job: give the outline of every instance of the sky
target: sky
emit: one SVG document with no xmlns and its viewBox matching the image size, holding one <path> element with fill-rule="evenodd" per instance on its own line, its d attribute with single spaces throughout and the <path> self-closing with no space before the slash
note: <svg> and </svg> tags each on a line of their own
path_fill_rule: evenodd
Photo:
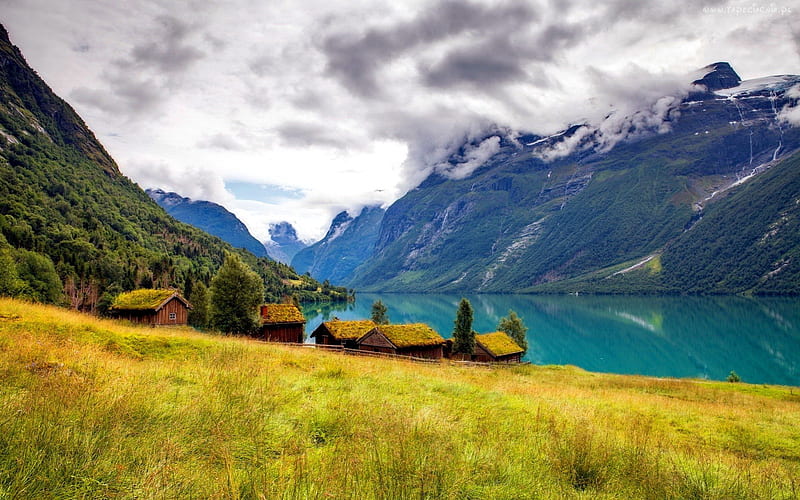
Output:
<svg viewBox="0 0 800 500">
<path fill-rule="evenodd" d="M 0 20 L 28 61 L 53 90 L 75 108 L 118 163 L 123 173 L 145 188 L 159 188 L 196 199 L 218 202 L 236 214 L 259 240 L 267 240 L 269 223 L 289 220 L 305 240 L 321 239 L 337 212 L 378 204 L 387 206 L 434 172 L 465 178 L 496 151 L 499 140 L 489 132 L 500 129 L 551 135 L 571 124 L 602 121 L 613 110 L 619 118 L 644 108 L 657 117 L 686 87 L 699 67 L 727 60 L 743 79 L 800 72 L 800 1 L 652 0 L 125 0 L 0 0 Z M 453 153 L 470 140 L 474 145 L 454 160 Z"/>
</svg>

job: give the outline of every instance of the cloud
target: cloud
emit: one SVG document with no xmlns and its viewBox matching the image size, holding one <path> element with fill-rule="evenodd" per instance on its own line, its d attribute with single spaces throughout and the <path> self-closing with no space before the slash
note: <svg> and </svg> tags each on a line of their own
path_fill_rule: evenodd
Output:
<svg viewBox="0 0 800 500">
<path fill-rule="evenodd" d="M 282 143 L 287 146 L 294 147 L 307 147 L 316 146 L 340 148 L 344 149 L 357 147 L 357 139 L 348 134 L 336 129 L 334 125 L 330 125 L 326 126 L 311 122 L 294 121 L 291 121 L 278 125 L 275 129 Z"/>
<path fill-rule="evenodd" d="M 213 201 L 220 204 L 226 205 L 230 203 L 233 197 L 225 190 L 225 183 L 221 175 L 212 169 L 200 167 L 193 167 L 177 170 L 165 162 L 157 159 L 152 159 L 148 161 L 139 161 L 127 164 L 126 169 L 142 188 L 158 188 L 170 192 L 175 192 L 183 196 L 198 200 Z"/>
<path fill-rule="evenodd" d="M 134 45 L 127 56 L 113 60 L 101 76 L 106 87 L 96 88 L 82 86 L 73 90 L 70 95 L 77 101 L 110 114 L 134 117 L 146 115 L 154 112 L 161 104 L 165 102 L 180 84 L 182 75 L 195 63 L 206 55 L 189 40 L 197 29 L 172 16 L 157 16 L 151 29 L 150 37 Z"/>
<path fill-rule="evenodd" d="M 456 162 L 450 161 L 436 165 L 435 171 L 442 174 L 451 179 L 462 179 L 468 177 L 476 169 L 483 165 L 500 150 L 501 137 L 497 136 L 492 136 L 475 145 L 470 144 L 465 147 L 464 153 L 455 158 Z"/>
<path fill-rule="evenodd" d="M 464 34 L 469 37 L 484 38 L 512 33 L 534 21 L 537 16 L 530 4 L 520 1 L 501 3 L 495 6 L 450 0 L 437 3 L 422 12 L 409 21 L 401 21 L 390 27 L 371 28 L 359 33 L 344 32 L 332 34 L 324 38 L 321 48 L 327 59 L 327 71 L 351 92 L 364 97 L 375 97 L 380 94 L 379 74 L 382 69 L 403 55 L 425 49 L 438 43 L 447 41 Z M 457 53 L 451 56 L 458 60 Z M 449 64 L 458 64 L 457 60 Z"/>
<path fill-rule="evenodd" d="M 212 149 L 220 149 L 230 151 L 243 151 L 247 148 L 238 139 L 230 135 L 219 133 L 212 135 L 197 142 L 197 147 Z"/>
</svg>

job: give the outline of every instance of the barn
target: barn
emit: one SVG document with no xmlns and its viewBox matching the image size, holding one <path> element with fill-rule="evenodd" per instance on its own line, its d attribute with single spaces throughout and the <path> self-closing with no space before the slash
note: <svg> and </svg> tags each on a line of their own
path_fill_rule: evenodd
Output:
<svg viewBox="0 0 800 500">
<path fill-rule="evenodd" d="M 137 323 L 153 325 L 186 325 L 188 321 L 188 311 L 192 307 L 176 290 L 152 289 L 141 289 L 118 295 L 108 311 L 115 317 Z"/>
<path fill-rule="evenodd" d="M 507 363 L 520 362 L 524 351 L 509 335 L 504 332 L 491 332 L 493 333 L 479 334 L 475 336 L 475 350 L 473 356 L 473 361 L 486 362 L 503 362 Z"/>
<path fill-rule="evenodd" d="M 371 329 L 356 342 L 360 350 L 423 358 L 438 359 L 443 358 L 443 348 L 445 341 L 439 334 L 426 324 L 416 323 L 418 324 L 392 325 L 379 325 Z"/>
<path fill-rule="evenodd" d="M 370 320 L 363 320 L 343 321 L 335 318 L 335 320 L 324 322 L 312 332 L 310 337 L 315 339 L 316 344 L 325 345 L 341 345 L 345 347 L 354 349 L 359 348 L 356 341 L 378 325 Z"/>
<path fill-rule="evenodd" d="M 304 330 L 306 321 L 301 311 L 294 304 L 266 304 L 261 306 L 261 320 L 259 330 L 259 337 L 267 341 L 289 343 L 303 343 L 304 339 Z"/>
</svg>

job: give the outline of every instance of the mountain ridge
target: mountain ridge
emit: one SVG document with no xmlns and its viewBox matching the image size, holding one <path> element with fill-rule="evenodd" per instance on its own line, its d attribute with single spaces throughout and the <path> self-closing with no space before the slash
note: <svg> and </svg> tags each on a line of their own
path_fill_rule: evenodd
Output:
<svg viewBox="0 0 800 500">
<path fill-rule="evenodd" d="M 547 138 L 521 133 L 501 139 L 498 152 L 463 180 L 435 173 L 388 208 L 380 223 L 373 253 L 343 282 L 363 291 L 451 292 L 468 291 L 504 293 L 518 291 L 566 291 L 604 269 L 633 264 L 663 251 L 666 246 L 703 218 L 707 206 L 721 203 L 767 170 L 792 168 L 783 163 L 800 145 L 800 130 L 781 120 L 782 111 L 798 104 L 791 90 L 800 84 L 800 77 L 791 74 L 742 82 L 728 63 L 714 63 L 694 87 L 704 86 L 681 97 L 667 96 L 629 116 L 609 115 L 600 126 L 576 125 Z M 670 274 L 687 271 L 667 262 L 659 279 L 639 282 L 634 289 L 651 293 L 681 293 L 669 283 L 686 281 Z M 760 282 L 710 288 L 708 293 L 777 293 Z M 594 292 L 627 293 L 625 287 L 611 280 L 584 287 Z M 783 293 L 797 293 L 797 286 L 784 280 Z M 710 234 L 703 223 L 692 235 Z M 745 189 L 756 203 L 759 194 Z M 783 235 L 796 245 L 798 239 Z"/>
</svg>

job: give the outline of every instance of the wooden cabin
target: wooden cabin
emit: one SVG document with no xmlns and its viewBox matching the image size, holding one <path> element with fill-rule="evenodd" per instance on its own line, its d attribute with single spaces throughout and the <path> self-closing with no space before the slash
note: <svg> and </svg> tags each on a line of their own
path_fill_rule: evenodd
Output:
<svg viewBox="0 0 800 500">
<path fill-rule="evenodd" d="M 311 337 L 315 339 L 316 344 L 325 345 L 341 345 L 347 348 L 358 349 L 357 341 L 371 330 L 377 326 L 372 320 L 362 320 L 344 321 L 335 319 L 331 321 L 324 322 L 312 332 Z"/>
<path fill-rule="evenodd" d="M 444 340 L 439 334 L 426 324 L 420 324 L 392 325 L 378 325 L 370 330 L 357 341 L 358 348 L 367 351 L 386 353 L 405 356 L 434 359 L 441 359 L 443 355 Z"/>
<path fill-rule="evenodd" d="M 304 339 L 304 330 L 306 321 L 301 311 L 294 304 L 266 304 L 261 306 L 261 320 L 259 330 L 259 337 L 267 341 L 289 343 L 303 343 Z"/>
<path fill-rule="evenodd" d="M 136 323 L 154 325 L 188 325 L 188 312 L 191 306 L 176 290 L 150 289 L 141 289 L 118 295 L 111 306 L 109 312 L 115 317 Z"/>
<path fill-rule="evenodd" d="M 524 351 L 508 334 L 499 331 L 485 334 L 479 334 L 475 336 L 475 349 L 472 357 L 473 361 L 484 362 L 495 362 L 516 363 L 520 362 Z"/>
</svg>

